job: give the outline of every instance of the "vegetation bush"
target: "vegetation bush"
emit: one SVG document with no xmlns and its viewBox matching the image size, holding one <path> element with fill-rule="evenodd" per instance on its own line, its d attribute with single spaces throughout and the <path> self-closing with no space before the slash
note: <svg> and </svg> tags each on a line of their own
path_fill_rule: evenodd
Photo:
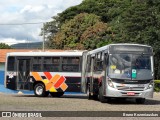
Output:
<svg viewBox="0 0 160 120">
<path fill-rule="evenodd" d="M 154 91 L 156 92 L 160 92 L 160 80 L 155 80 L 154 83 Z"/>
</svg>

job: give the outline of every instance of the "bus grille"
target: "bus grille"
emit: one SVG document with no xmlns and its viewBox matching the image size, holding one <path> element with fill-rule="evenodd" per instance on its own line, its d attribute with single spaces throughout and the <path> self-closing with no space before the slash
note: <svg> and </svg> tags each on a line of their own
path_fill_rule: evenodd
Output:
<svg viewBox="0 0 160 120">
<path fill-rule="evenodd" d="M 118 91 L 119 90 L 128 91 L 144 91 L 144 88 L 146 87 L 134 87 L 122 86 L 117 86 Z"/>
</svg>

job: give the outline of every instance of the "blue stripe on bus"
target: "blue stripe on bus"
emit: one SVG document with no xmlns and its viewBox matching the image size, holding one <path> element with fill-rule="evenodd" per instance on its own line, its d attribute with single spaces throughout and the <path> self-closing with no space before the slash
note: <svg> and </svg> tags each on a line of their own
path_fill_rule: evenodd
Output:
<svg viewBox="0 0 160 120">
<path fill-rule="evenodd" d="M 0 92 L 3 93 L 14 94 L 18 94 L 19 91 L 17 90 L 11 90 L 4 87 L 5 86 L 0 84 Z M 34 94 L 34 91 L 20 90 L 23 94 Z M 84 93 L 78 92 L 65 92 L 65 95 L 70 94 L 82 94 Z"/>
<path fill-rule="evenodd" d="M 3 86 L 5 85 L 0 84 L 0 92 L 3 93 L 19 93 L 17 91 L 8 89 Z"/>
<path fill-rule="evenodd" d="M 0 71 L 0 85 L 4 85 L 4 71 Z"/>
</svg>

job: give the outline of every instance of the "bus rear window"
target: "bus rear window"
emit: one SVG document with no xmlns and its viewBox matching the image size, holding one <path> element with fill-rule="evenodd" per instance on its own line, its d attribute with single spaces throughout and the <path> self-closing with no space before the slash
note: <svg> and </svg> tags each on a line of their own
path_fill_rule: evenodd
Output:
<svg viewBox="0 0 160 120">
<path fill-rule="evenodd" d="M 15 69 L 15 65 L 14 67 L 15 61 L 15 57 L 8 57 L 7 70 L 10 71 L 14 71 Z"/>
</svg>

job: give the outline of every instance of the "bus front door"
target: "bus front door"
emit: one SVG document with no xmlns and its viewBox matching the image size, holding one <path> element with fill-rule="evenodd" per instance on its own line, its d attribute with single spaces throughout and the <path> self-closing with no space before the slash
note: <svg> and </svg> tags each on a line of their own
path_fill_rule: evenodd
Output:
<svg viewBox="0 0 160 120">
<path fill-rule="evenodd" d="M 18 88 L 16 89 L 21 90 L 30 90 L 31 88 L 30 81 L 29 83 L 30 77 L 30 66 L 31 62 L 30 64 L 30 59 L 18 59 L 17 64 L 17 86 Z"/>
</svg>

